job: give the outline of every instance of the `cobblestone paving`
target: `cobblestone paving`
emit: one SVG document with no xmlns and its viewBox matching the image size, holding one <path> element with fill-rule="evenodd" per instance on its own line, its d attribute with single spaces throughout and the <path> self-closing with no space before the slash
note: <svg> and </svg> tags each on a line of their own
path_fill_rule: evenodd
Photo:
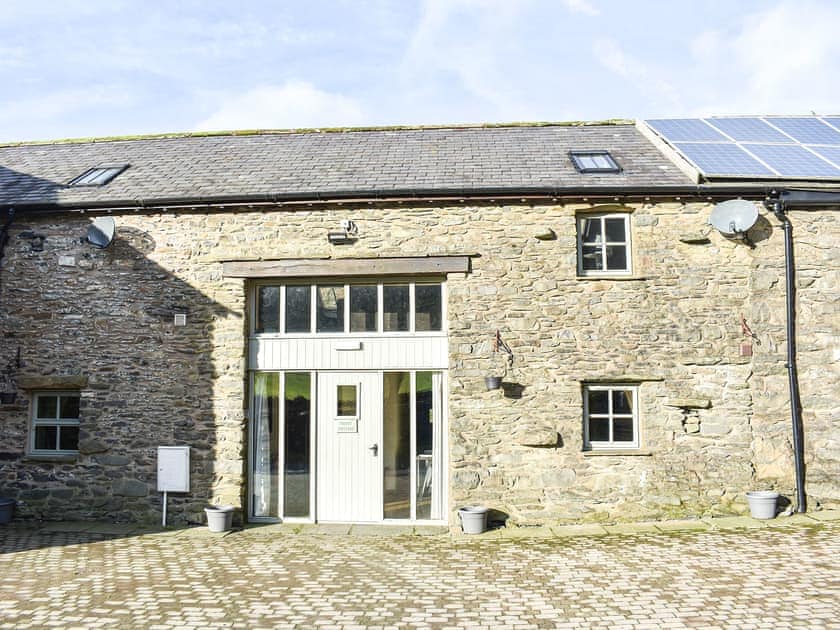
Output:
<svg viewBox="0 0 840 630">
<path fill-rule="evenodd" d="M 220 535 L 197 529 L 115 537 L 93 530 L 70 532 L 8 526 L 0 529 L 0 628 L 66 627 L 231 628 L 338 627 L 418 628 L 579 627 L 648 628 L 716 627 L 739 628 L 840 627 L 840 521 L 821 524 L 730 530 L 660 532 L 567 537 L 472 537 L 441 535 L 329 535 L 268 526 Z"/>
</svg>

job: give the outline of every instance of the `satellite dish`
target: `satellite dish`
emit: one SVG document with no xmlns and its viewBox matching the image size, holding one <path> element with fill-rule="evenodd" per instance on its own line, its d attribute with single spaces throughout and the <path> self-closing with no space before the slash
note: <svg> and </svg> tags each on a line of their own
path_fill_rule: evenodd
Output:
<svg viewBox="0 0 840 630">
<path fill-rule="evenodd" d="M 112 242 L 114 238 L 116 228 L 114 219 L 111 217 L 99 217 L 89 226 L 86 240 L 95 247 L 102 249 L 107 248 Z"/>
<path fill-rule="evenodd" d="M 722 202 L 715 206 L 709 219 L 709 223 L 726 236 L 737 236 L 746 233 L 756 222 L 758 218 L 758 209 L 754 203 L 743 199 L 735 199 Z"/>
</svg>

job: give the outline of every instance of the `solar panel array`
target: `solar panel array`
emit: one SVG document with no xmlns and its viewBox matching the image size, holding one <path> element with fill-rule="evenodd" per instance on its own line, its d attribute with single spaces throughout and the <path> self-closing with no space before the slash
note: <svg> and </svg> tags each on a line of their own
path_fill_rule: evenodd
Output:
<svg viewBox="0 0 840 630">
<path fill-rule="evenodd" d="M 797 117 L 771 116 L 765 117 L 728 117 L 697 119 L 656 119 L 644 121 L 646 125 L 681 154 L 706 177 L 731 178 L 821 179 L 840 180 L 840 117 L 803 116 Z"/>
</svg>

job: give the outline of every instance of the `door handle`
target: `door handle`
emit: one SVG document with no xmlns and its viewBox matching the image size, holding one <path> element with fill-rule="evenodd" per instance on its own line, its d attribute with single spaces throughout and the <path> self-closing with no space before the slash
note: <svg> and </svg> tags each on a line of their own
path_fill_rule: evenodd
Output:
<svg viewBox="0 0 840 630">
<path fill-rule="evenodd" d="M 375 443 L 367 448 L 372 451 L 373 456 L 376 457 L 378 453 L 378 444 Z"/>
</svg>

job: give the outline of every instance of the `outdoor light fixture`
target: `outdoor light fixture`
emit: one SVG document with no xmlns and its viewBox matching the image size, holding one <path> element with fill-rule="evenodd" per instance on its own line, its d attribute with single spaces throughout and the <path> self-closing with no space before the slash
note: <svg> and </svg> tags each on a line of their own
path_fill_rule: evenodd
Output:
<svg viewBox="0 0 840 630">
<path fill-rule="evenodd" d="M 332 231 L 328 232 L 328 241 L 332 244 L 336 245 L 345 244 L 351 244 L 358 240 L 358 226 L 351 220 L 344 220 L 342 223 L 342 231 Z"/>
</svg>

